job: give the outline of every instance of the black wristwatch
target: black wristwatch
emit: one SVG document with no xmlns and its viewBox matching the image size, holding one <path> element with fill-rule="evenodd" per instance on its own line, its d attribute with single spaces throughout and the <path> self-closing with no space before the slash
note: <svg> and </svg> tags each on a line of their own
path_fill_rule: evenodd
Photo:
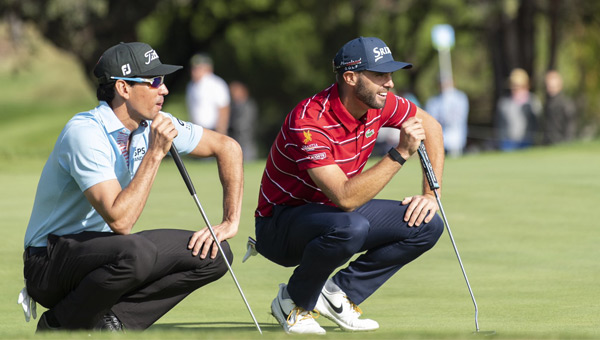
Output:
<svg viewBox="0 0 600 340">
<path fill-rule="evenodd" d="M 388 152 L 388 154 L 390 157 L 401 165 L 405 165 L 404 164 L 406 161 L 396 149 L 392 147 Z"/>
</svg>

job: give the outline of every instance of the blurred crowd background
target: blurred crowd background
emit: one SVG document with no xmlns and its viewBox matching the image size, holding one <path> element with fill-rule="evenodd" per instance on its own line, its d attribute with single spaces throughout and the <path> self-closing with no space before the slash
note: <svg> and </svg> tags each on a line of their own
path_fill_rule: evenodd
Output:
<svg viewBox="0 0 600 340">
<path fill-rule="evenodd" d="M 70 53 L 85 71 L 91 88 L 95 87 L 91 71 L 101 53 L 107 48 L 121 41 L 143 41 L 155 48 L 164 63 L 184 65 L 185 69 L 165 78 L 174 100 L 185 101 L 194 78 L 192 71 L 201 55 L 210 61 L 210 72 L 226 84 L 228 113 L 227 122 L 214 127 L 245 141 L 240 144 L 253 149 L 246 154 L 249 159 L 265 157 L 283 119 L 296 103 L 334 82 L 331 59 L 344 43 L 358 36 L 376 36 L 385 41 L 397 60 L 413 63 L 413 69 L 399 71 L 394 76 L 395 92 L 435 111 L 435 98 L 454 89 L 461 93 L 454 102 L 439 97 L 438 103 L 452 103 L 446 121 L 459 121 L 459 114 L 464 116 L 464 144 L 458 143 L 460 150 L 447 149 L 451 155 L 493 150 L 511 150 L 524 147 L 598 137 L 600 122 L 600 64 L 597 60 L 600 49 L 600 1 L 578 0 L 273 0 L 93 0 L 1 0 L 0 5 L 0 21 L 8 35 L 0 44 L 0 58 L 7 54 L 29 56 L 36 53 L 31 32 L 38 34 L 58 48 Z M 440 24 L 447 24 L 454 28 L 455 40 L 451 50 L 452 83 L 440 76 L 440 62 L 438 52 L 432 43 L 432 28 Z M 25 56 L 9 66 L 17 70 L 27 67 L 28 60 Z M 193 118 L 188 102 L 187 112 L 171 112 L 182 118 Z"/>
</svg>

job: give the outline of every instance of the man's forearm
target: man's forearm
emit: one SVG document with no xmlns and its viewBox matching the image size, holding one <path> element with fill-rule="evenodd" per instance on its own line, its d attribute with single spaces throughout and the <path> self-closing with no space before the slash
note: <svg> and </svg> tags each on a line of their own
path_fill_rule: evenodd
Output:
<svg viewBox="0 0 600 340">
<path fill-rule="evenodd" d="M 373 199 L 377 194 L 383 190 L 386 185 L 390 182 L 393 177 L 401 168 L 400 164 L 399 164 L 386 155 L 375 165 L 357 176 L 348 180 L 345 185 L 349 194 L 347 197 L 351 198 L 354 202 L 350 203 L 353 210 Z"/>
<path fill-rule="evenodd" d="M 309 174 L 315 183 L 334 204 L 341 209 L 347 211 L 351 211 L 364 204 L 376 196 L 399 170 L 402 166 L 387 156 L 372 167 L 362 173 L 351 178 L 347 178 L 346 174 L 336 165 L 332 165 L 308 169 Z"/>
<path fill-rule="evenodd" d="M 128 186 L 121 191 L 117 196 L 113 205 L 111 215 L 113 218 L 112 224 L 107 222 L 113 231 L 120 234 L 129 234 L 133 228 L 134 224 L 140 217 L 148 198 L 162 159 L 159 155 L 153 155 L 149 153 L 143 159 L 137 172 Z"/>
<path fill-rule="evenodd" d="M 223 221 L 239 223 L 241 214 L 243 190 L 243 160 L 241 148 L 238 143 L 230 140 L 220 152 L 216 155 L 220 179 L 223 189 Z"/>
</svg>

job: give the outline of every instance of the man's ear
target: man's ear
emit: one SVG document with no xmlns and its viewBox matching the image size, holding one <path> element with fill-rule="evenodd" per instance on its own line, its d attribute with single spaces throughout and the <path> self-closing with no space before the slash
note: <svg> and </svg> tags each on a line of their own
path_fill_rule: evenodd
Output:
<svg viewBox="0 0 600 340">
<path fill-rule="evenodd" d="M 355 86 L 357 82 L 358 76 L 359 76 L 358 73 L 352 71 L 348 71 L 344 73 L 343 74 L 342 76 L 345 83 L 351 86 Z"/>
<path fill-rule="evenodd" d="M 120 79 L 116 81 L 115 86 L 115 93 L 121 97 L 128 100 L 131 92 L 131 86 L 125 81 Z"/>
</svg>

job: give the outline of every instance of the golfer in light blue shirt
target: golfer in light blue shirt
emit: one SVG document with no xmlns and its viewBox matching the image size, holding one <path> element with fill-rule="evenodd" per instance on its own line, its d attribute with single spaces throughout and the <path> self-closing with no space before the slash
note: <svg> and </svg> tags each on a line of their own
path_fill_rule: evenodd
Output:
<svg viewBox="0 0 600 340">
<path fill-rule="evenodd" d="M 99 106 L 92 110 L 78 114 L 69 121 L 59 136 L 56 146 L 44 168 L 38 187 L 33 210 L 25 238 L 25 247 L 46 247 L 48 234 L 60 235 L 80 233 L 86 231 L 112 232 L 109 226 L 85 197 L 83 192 L 94 185 L 112 179 L 117 179 L 122 188 L 128 187 L 141 162 L 148 146 L 151 121 L 145 121 L 132 133 L 117 118 L 107 103 L 102 101 Z M 198 145 L 203 132 L 202 127 L 178 120 L 169 114 L 161 113 L 172 120 L 178 132 L 174 142 L 180 153 L 189 153 Z"/>
<path fill-rule="evenodd" d="M 104 52 L 93 71 L 98 80 L 97 96 L 100 102 L 96 108 L 76 115 L 65 125 L 42 172 L 25 238 L 24 267 L 26 287 L 21 294 L 24 307 L 36 302 L 49 309 L 40 316 L 36 331 L 70 330 L 77 329 L 119 331 L 126 329 L 146 329 L 194 290 L 216 280 L 225 274 L 227 267 L 207 228 L 196 231 L 173 229 L 154 229 L 134 233 L 133 228 L 143 210 L 161 162 L 174 143 L 179 152 L 199 157 L 215 157 L 223 190 L 223 220 L 213 228 L 230 262 L 232 254 L 226 240 L 236 235 L 239 226 L 243 183 L 242 153 L 239 144 L 229 137 L 176 118 L 162 111 L 164 97 L 169 93 L 163 77 L 178 70 L 181 66 L 162 64 L 155 50 L 145 43 L 135 42 L 115 45 Z"/>
</svg>

